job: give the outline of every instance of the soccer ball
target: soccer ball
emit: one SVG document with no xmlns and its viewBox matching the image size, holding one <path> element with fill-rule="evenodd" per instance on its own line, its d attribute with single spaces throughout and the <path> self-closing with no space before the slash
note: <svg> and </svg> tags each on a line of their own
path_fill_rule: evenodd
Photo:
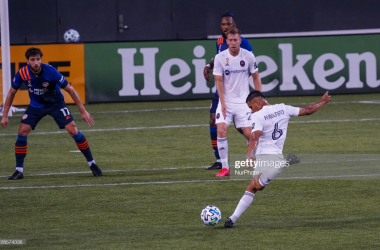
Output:
<svg viewBox="0 0 380 250">
<path fill-rule="evenodd" d="M 80 38 L 80 36 L 79 32 L 73 29 L 71 29 L 67 30 L 64 34 L 64 38 L 65 42 L 70 43 L 78 42 Z"/>
<path fill-rule="evenodd" d="M 203 223 L 208 226 L 213 226 L 219 223 L 221 219 L 221 213 L 218 207 L 217 207 L 213 205 L 208 205 L 202 209 L 200 216 Z"/>
</svg>

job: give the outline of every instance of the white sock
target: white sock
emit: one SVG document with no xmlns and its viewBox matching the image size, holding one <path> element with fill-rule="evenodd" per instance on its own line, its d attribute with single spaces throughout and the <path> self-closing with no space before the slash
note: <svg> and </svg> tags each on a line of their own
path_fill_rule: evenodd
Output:
<svg viewBox="0 0 380 250">
<path fill-rule="evenodd" d="M 91 160 L 93 161 L 88 162 L 88 164 L 91 168 L 91 166 L 93 163 L 96 164 L 95 161 L 96 160 Z"/>
<path fill-rule="evenodd" d="M 217 145 L 220 157 L 221 162 L 222 164 L 222 168 L 226 168 L 229 169 L 228 160 L 228 146 L 227 137 L 221 138 L 218 137 L 217 140 Z"/>
<path fill-rule="evenodd" d="M 252 202 L 254 198 L 255 194 L 251 193 L 252 192 L 245 191 L 245 193 L 239 202 L 233 214 L 229 217 L 235 224 L 235 222 L 241 215 L 250 205 Z"/>
<path fill-rule="evenodd" d="M 23 167 L 16 167 L 16 170 L 19 172 L 23 173 Z"/>
</svg>

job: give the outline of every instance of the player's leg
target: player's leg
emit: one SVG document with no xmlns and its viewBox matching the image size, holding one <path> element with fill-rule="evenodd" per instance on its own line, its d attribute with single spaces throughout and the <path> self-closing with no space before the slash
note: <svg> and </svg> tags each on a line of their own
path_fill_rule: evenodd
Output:
<svg viewBox="0 0 380 250">
<path fill-rule="evenodd" d="M 22 117 L 15 146 L 16 170 L 14 174 L 7 179 L 12 180 L 23 179 L 24 165 L 24 161 L 27 154 L 27 139 L 29 134 L 31 130 L 34 130 L 39 121 L 46 115 L 44 109 L 38 109 L 29 106 Z"/>
<path fill-rule="evenodd" d="M 208 169 L 206 170 L 220 169 L 223 167 L 222 166 L 217 146 L 217 127 L 215 121 L 216 115 L 216 111 L 218 104 L 219 98 L 217 93 L 215 93 L 214 97 L 211 104 L 210 111 L 210 122 L 209 120 L 210 128 L 210 134 L 212 147 L 215 155 L 216 161 L 213 165 L 205 169 Z"/>
<path fill-rule="evenodd" d="M 228 176 L 230 175 L 229 171 L 228 158 L 228 146 L 227 135 L 228 127 L 231 122 L 233 119 L 233 114 L 231 111 L 232 107 L 227 106 L 227 116 L 225 119 L 221 111 L 221 105 L 218 105 L 217 111 L 216 113 L 217 135 L 217 144 L 219 153 L 221 160 L 222 166 L 222 170 L 215 176 L 218 177 Z"/>
<path fill-rule="evenodd" d="M 94 176 L 102 176 L 102 172 L 96 164 L 86 138 L 78 129 L 74 121 L 74 119 L 71 113 L 67 107 L 63 102 L 60 106 L 53 108 L 49 111 L 49 115 L 53 117 L 60 129 L 65 128 L 75 141 L 79 150 L 80 150 L 86 159 L 91 170 Z"/>
<path fill-rule="evenodd" d="M 236 221 L 251 204 L 254 198 L 256 192 L 265 188 L 266 187 L 261 186 L 260 181 L 259 183 L 259 178 L 261 174 L 257 175 L 255 175 L 248 185 L 244 194 L 240 200 L 233 214 L 229 217 L 227 219 L 225 223 L 225 227 L 228 228 L 233 227 L 233 225 Z"/>
</svg>

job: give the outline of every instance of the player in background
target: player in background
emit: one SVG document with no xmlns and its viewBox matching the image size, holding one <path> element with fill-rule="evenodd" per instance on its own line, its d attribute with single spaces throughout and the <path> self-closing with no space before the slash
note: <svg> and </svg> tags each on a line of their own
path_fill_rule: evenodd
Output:
<svg viewBox="0 0 380 250">
<path fill-rule="evenodd" d="M 227 135 L 228 127 L 233 120 L 236 127 L 242 129 L 247 140 L 250 140 L 250 132 L 251 124 L 250 119 L 251 115 L 251 111 L 246 104 L 246 97 L 249 93 L 249 77 L 252 76 L 255 89 L 262 90 L 261 81 L 259 74 L 256 59 L 253 53 L 240 47 L 241 41 L 241 31 L 235 28 L 230 28 L 227 32 L 227 39 L 228 49 L 216 55 L 214 62 L 214 76 L 219 96 L 219 103 L 216 112 L 217 136 L 217 143 L 222 165 L 222 169 L 215 177 L 230 176 L 228 161 L 228 148 Z"/>
<path fill-rule="evenodd" d="M 40 49 L 31 47 L 24 53 L 27 60 L 27 65 L 21 68 L 16 74 L 13 80 L 11 87 L 4 104 L 4 114 L 1 120 L 1 124 L 5 129 L 8 125 L 8 112 L 13 102 L 16 93 L 23 82 L 27 85 L 30 99 L 30 104 L 22 117 L 16 143 L 15 144 L 16 170 L 14 174 L 8 178 L 11 180 L 23 179 L 23 172 L 24 162 L 27 152 L 27 142 L 28 134 L 35 128 L 38 123 L 44 116 L 49 115 L 53 117 L 60 129 L 65 128 L 75 141 L 78 147 L 85 157 L 94 176 L 101 176 L 102 172 L 96 164 L 86 139 L 82 133 L 77 128 L 71 113 L 64 102 L 64 98 L 59 88 L 61 88 L 68 92 L 80 110 L 81 117 L 89 126 L 94 125 L 94 121 L 91 115 L 87 112 L 74 88 L 70 85 L 62 74 L 56 69 L 50 65 L 42 63 L 42 53 Z"/>
<path fill-rule="evenodd" d="M 323 106 L 330 101 L 330 97 L 327 91 L 322 97 L 320 101 L 302 108 L 299 108 L 283 104 L 270 105 L 265 99 L 264 95 L 259 91 L 252 91 L 248 96 L 246 100 L 247 104 L 252 112 L 252 127 L 251 131 L 252 135 L 248 148 L 246 156 L 246 160 L 250 160 L 253 152 L 255 152 L 256 160 L 253 167 L 256 173 L 248 185 L 244 194 L 233 213 L 226 221 L 224 226 L 228 228 L 233 227 L 234 223 L 249 206 L 252 202 L 256 192 L 262 190 L 281 172 L 283 168 L 290 164 L 284 160 L 282 153 L 283 147 L 286 137 L 289 119 L 293 116 L 301 116 L 313 114 Z"/>
<path fill-rule="evenodd" d="M 218 169 L 222 169 L 222 166 L 217 146 L 217 127 L 215 122 L 216 110 L 218 105 L 219 99 L 218 92 L 216 91 L 211 103 L 210 112 L 210 122 L 209 120 L 210 128 L 210 134 L 212 147 L 216 158 L 216 162 L 211 166 L 205 169 L 209 170 Z M 236 23 L 234 15 L 228 11 L 222 15 L 221 20 L 221 25 L 220 25 L 222 36 L 217 40 L 216 45 L 216 55 L 225 50 L 228 49 L 228 45 L 226 41 L 226 33 L 229 28 L 236 28 Z M 212 75 L 211 71 L 214 67 L 214 59 L 212 59 L 210 63 L 205 66 L 204 71 L 204 76 L 206 80 L 210 82 L 210 75 Z M 245 38 L 241 37 L 241 47 L 251 52 L 253 52 L 251 45 Z M 239 128 L 236 129 L 242 134 L 243 134 L 242 130 Z"/>
</svg>

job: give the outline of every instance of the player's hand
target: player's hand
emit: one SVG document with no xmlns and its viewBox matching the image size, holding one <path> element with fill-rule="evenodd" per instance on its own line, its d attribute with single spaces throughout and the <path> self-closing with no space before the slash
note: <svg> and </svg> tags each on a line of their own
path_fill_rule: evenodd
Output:
<svg viewBox="0 0 380 250">
<path fill-rule="evenodd" d="M 1 120 L 1 124 L 5 129 L 8 125 L 9 120 L 8 117 L 3 116 Z"/>
<path fill-rule="evenodd" d="M 329 102 L 331 98 L 330 94 L 329 96 L 328 94 L 328 90 L 322 97 L 322 99 L 321 99 L 325 104 Z"/>
<path fill-rule="evenodd" d="M 94 125 L 95 123 L 92 116 L 86 111 L 85 112 L 81 114 L 81 118 L 88 124 L 88 126 Z"/>
<path fill-rule="evenodd" d="M 226 119 L 227 109 L 227 107 L 225 103 L 222 103 L 221 109 L 223 117 L 225 118 L 223 119 Z"/>
<path fill-rule="evenodd" d="M 203 71 L 204 75 L 204 78 L 209 82 L 211 82 L 210 78 L 210 74 L 212 77 L 213 75 L 210 68 L 206 66 L 204 68 L 204 73 Z"/>
</svg>

